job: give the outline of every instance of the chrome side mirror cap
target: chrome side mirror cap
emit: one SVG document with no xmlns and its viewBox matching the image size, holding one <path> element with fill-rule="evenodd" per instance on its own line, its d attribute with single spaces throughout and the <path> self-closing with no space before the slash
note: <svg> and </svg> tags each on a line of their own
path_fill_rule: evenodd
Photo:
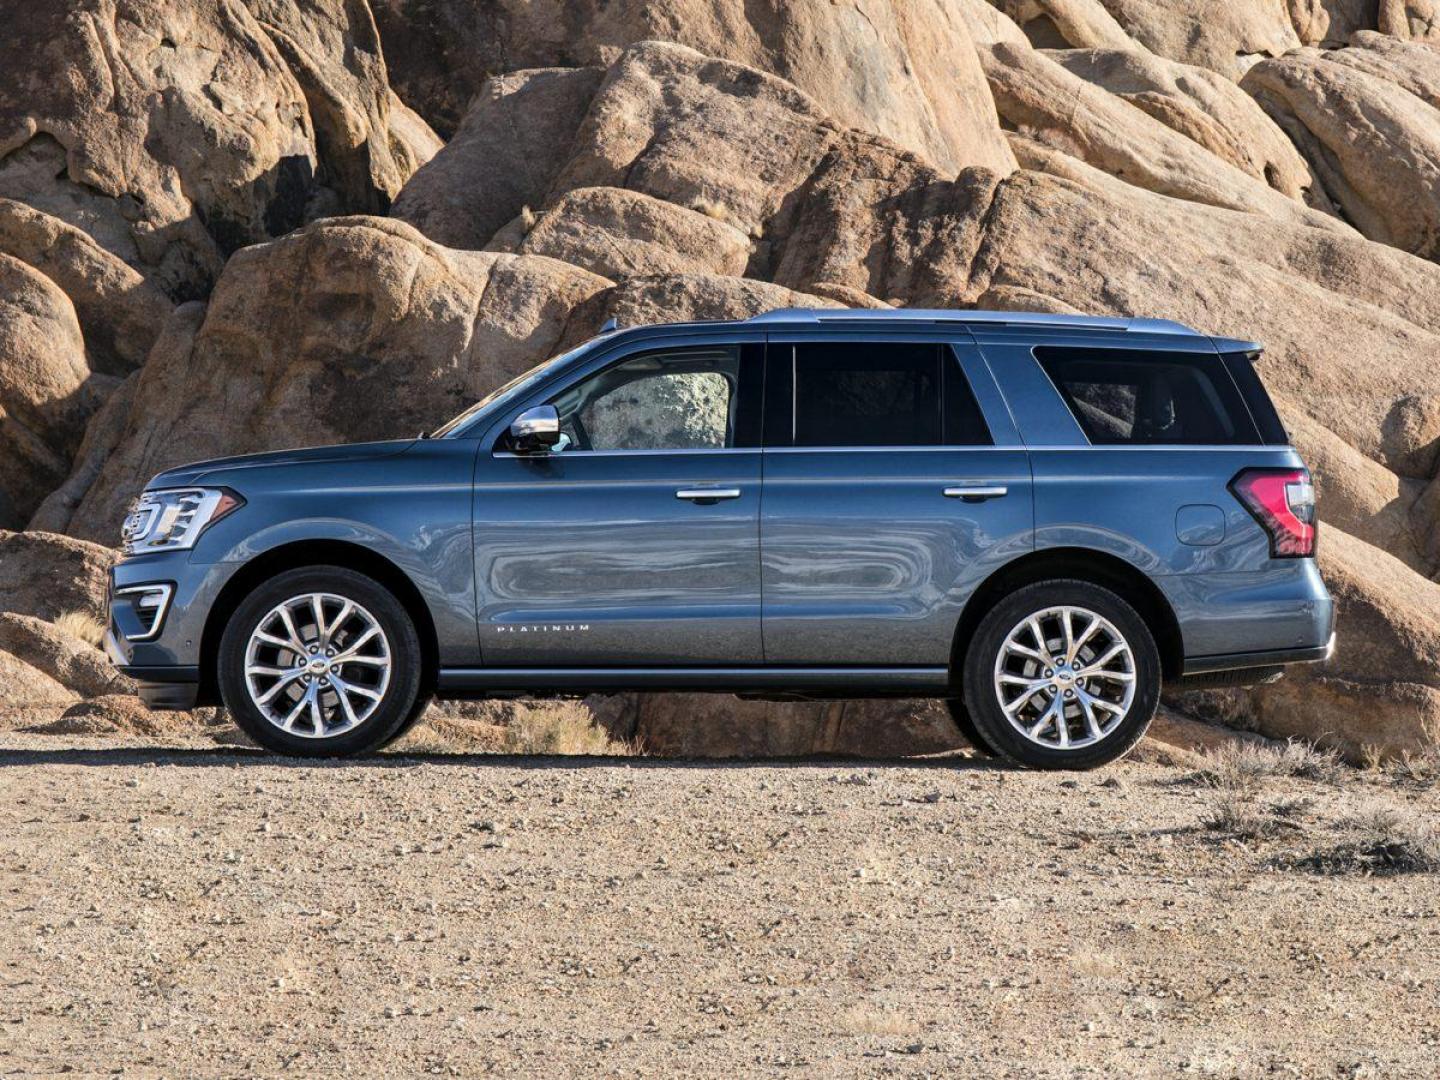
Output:
<svg viewBox="0 0 1440 1080">
<path fill-rule="evenodd" d="M 546 404 L 527 409 L 513 420 L 509 429 L 510 444 L 515 453 L 541 453 L 549 450 L 560 444 L 562 436 L 558 412 L 553 405 Z"/>
</svg>

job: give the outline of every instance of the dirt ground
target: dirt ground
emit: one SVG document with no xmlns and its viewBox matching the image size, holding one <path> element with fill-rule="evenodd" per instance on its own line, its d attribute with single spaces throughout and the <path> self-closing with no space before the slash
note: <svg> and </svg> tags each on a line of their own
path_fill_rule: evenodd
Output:
<svg viewBox="0 0 1440 1080">
<path fill-rule="evenodd" d="M 0 733 L 0 1075 L 619 1075 L 1433 1077 L 1440 1068 L 1440 875 L 1403 869 L 1362 830 L 1424 828 L 1440 810 L 1435 776 L 1281 769 L 1233 783 L 1155 754 L 1086 776 L 1023 774 L 964 758 L 933 762 L 689 762 L 400 753 L 349 763 L 298 764 L 234 746 Z"/>
</svg>

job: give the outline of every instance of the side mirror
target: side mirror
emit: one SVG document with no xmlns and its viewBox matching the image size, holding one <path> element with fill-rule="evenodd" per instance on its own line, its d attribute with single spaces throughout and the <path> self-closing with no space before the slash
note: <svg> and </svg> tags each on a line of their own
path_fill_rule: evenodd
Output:
<svg viewBox="0 0 1440 1080">
<path fill-rule="evenodd" d="M 546 404 L 527 409 L 514 419 L 509 429 L 509 438 L 512 449 L 517 453 L 539 453 L 547 451 L 560 443 L 562 438 L 559 416 L 555 406 Z"/>
</svg>

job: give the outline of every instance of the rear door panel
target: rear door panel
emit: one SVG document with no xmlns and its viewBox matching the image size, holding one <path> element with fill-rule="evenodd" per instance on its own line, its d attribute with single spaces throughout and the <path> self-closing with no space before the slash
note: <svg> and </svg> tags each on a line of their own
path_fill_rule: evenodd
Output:
<svg viewBox="0 0 1440 1080">
<path fill-rule="evenodd" d="M 946 665 L 959 613 L 976 586 L 998 567 L 1033 548 L 1030 466 L 1002 399 L 979 352 L 968 341 L 954 342 L 951 335 L 915 334 L 905 341 L 933 341 L 951 348 L 990 426 L 994 446 L 854 447 L 767 447 L 764 453 L 764 491 L 760 516 L 764 654 L 769 664 Z M 788 389 L 789 380 L 773 378 L 773 363 L 784 362 L 787 345 L 827 340 L 823 333 L 772 335 L 767 360 L 767 419 L 784 415 L 783 403 L 770 398 L 777 383 Z M 976 503 L 944 495 L 947 487 L 1003 486 L 1006 495 Z M 836 342 L 899 340 L 898 334 L 835 334 Z"/>
</svg>

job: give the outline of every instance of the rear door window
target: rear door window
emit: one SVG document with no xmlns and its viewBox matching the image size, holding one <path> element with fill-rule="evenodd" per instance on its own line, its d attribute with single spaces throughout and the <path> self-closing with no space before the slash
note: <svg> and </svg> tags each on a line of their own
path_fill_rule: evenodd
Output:
<svg viewBox="0 0 1440 1080">
<path fill-rule="evenodd" d="M 1066 402 L 1091 443 L 1103 445 L 1125 444 L 1196 445 L 1260 444 L 1257 428 L 1220 356 L 1213 354 L 1046 346 L 1034 349 L 1034 354 Z"/>
<path fill-rule="evenodd" d="M 767 445 L 803 447 L 898 447 L 990 444 L 991 438 L 980 408 L 952 350 L 944 344 L 904 342 L 815 342 L 772 346 L 767 364 L 767 396 L 770 400 Z"/>
</svg>

